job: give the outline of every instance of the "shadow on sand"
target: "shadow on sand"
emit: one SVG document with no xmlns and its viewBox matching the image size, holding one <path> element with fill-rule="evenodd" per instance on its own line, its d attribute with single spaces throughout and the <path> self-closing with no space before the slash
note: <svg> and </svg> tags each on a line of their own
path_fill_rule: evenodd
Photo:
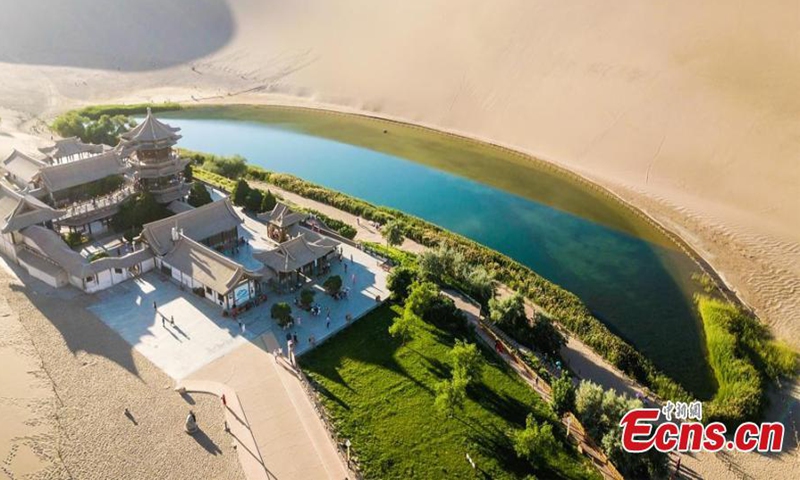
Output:
<svg viewBox="0 0 800 480">
<path fill-rule="evenodd" d="M 100 2 L 92 0 L 29 0 L 5 7 L 0 18 L 0 62 L 126 71 L 144 71 L 161 69 L 189 62 L 208 55 L 224 47 L 231 39 L 236 29 L 228 2 L 215 0 L 140 0 L 134 3 L 123 0 L 107 0 Z"/>
</svg>

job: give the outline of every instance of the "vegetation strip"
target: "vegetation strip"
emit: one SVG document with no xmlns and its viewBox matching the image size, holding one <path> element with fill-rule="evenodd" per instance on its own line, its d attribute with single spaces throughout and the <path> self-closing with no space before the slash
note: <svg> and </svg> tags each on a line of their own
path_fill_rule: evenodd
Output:
<svg viewBox="0 0 800 480">
<path fill-rule="evenodd" d="M 706 296 L 699 296 L 697 300 L 706 336 L 710 362 L 719 386 L 711 402 L 706 404 L 704 416 L 710 420 L 718 420 L 732 426 L 747 421 L 757 421 L 766 407 L 765 391 L 767 382 L 794 375 L 798 356 L 784 343 L 770 339 L 766 327 L 753 317 L 730 303 Z"/>
</svg>

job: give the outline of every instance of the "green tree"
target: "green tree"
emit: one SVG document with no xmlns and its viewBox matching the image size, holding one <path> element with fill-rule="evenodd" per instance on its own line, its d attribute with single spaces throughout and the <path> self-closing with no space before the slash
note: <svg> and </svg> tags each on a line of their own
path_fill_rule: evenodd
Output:
<svg viewBox="0 0 800 480">
<path fill-rule="evenodd" d="M 435 408 L 442 414 L 448 416 L 452 416 L 456 410 L 462 410 L 466 399 L 466 392 L 467 384 L 466 379 L 455 377 L 451 379 L 443 381 L 437 384 L 436 389 L 436 396 L 434 402 Z"/>
<path fill-rule="evenodd" d="M 569 411 L 574 410 L 575 406 L 575 399 L 576 395 L 574 385 L 568 374 L 562 374 L 562 376 L 552 382 L 551 401 L 551 405 L 554 411 L 560 416 Z"/>
<path fill-rule="evenodd" d="M 413 284 L 405 305 L 405 309 L 410 311 L 417 316 L 423 317 L 434 301 L 439 295 L 438 287 L 433 282 L 422 282 Z"/>
<path fill-rule="evenodd" d="M 183 174 L 185 182 L 190 183 L 194 180 L 192 167 L 191 162 L 184 167 Z"/>
<path fill-rule="evenodd" d="M 482 366 L 482 357 L 475 344 L 471 344 L 460 340 L 457 340 L 450 353 L 453 364 L 453 374 L 454 378 L 459 378 L 470 384 L 479 376 Z"/>
<path fill-rule="evenodd" d="M 343 282 L 341 277 L 338 275 L 332 275 L 325 280 L 323 284 L 323 288 L 325 289 L 327 293 L 332 295 L 337 293 L 341 290 Z"/>
<path fill-rule="evenodd" d="M 512 434 L 512 441 L 514 449 L 518 457 L 526 459 L 536 464 L 540 464 L 542 460 L 550 455 L 557 449 L 558 444 L 553 433 L 552 425 L 548 423 L 539 424 L 535 419 L 531 413 L 527 415 L 525 429 L 517 431 Z"/>
<path fill-rule="evenodd" d="M 291 321 L 291 314 L 292 312 L 291 307 L 288 303 L 284 302 L 274 303 L 271 309 L 271 318 L 276 319 L 277 323 L 281 326 L 288 325 Z"/>
<path fill-rule="evenodd" d="M 395 317 L 392 324 L 388 330 L 389 334 L 393 337 L 401 337 L 403 346 L 413 335 L 419 318 L 406 308 L 402 315 Z"/>
<path fill-rule="evenodd" d="M 274 209 L 277 203 L 277 200 L 270 190 L 267 190 L 266 194 L 263 196 L 259 211 L 264 212 L 270 211 Z"/>
<path fill-rule="evenodd" d="M 406 266 L 401 266 L 393 268 L 387 278 L 387 287 L 391 293 L 391 299 L 396 302 L 401 302 L 405 301 L 409 294 L 410 288 L 415 281 L 417 276 L 417 272 L 414 268 Z"/>
<path fill-rule="evenodd" d="M 542 314 L 536 314 L 530 328 L 530 337 L 535 348 L 546 355 L 553 357 L 559 357 L 561 348 L 566 344 L 566 339 L 554 325 L 551 319 Z"/>
<path fill-rule="evenodd" d="M 204 184 L 196 182 L 192 184 L 187 200 L 189 204 L 195 207 L 199 207 L 207 204 L 212 202 L 211 196 Z"/>
<path fill-rule="evenodd" d="M 300 302 L 303 307 L 308 308 L 312 305 L 316 292 L 313 290 L 307 288 L 300 291 Z"/>
<path fill-rule="evenodd" d="M 251 189 L 247 195 L 245 202 L 245 208 L 253 212 L 259 212 L 261 205 L 263 197 L 261 190 L 257 189 Z"/>
<path fill-rule="evenodd" d="M 396 220 L 392 220 L 384 225 L 381 232 L 384 237 L 386 241 L 388 246 L 394 246 L 402 244 L 403 240 L 403 233 L 402 224 Z"/>
<path fill-rule="evenodd" d="M 483 304 L 493 298 L 495 293 L 495 288 L 494 275 L 481 265 L 471 268 L 465 279 L 466 285 L 470 295 Z"/>
<path fill-rule="evenodd" d="M 241 206 L 246 206 L 247 199 L 250 193 L 251 189 L 249 185 L 245 180 L 240 178 L 237 182 L 233 189 L 231 193 L 232 200 L 234 205 Z"/>
<path fill-rule="evenodd" d="M 490 319 L 495 323 L 502 328 L 507 327 L 516 327 L 520 325 L 528 326 L 528 322 L 525 311 L 524 298 L 521 294 L 517 293 L 512 296 L 501 299 L 494 299 L 489 300 Z"/>
</svg>

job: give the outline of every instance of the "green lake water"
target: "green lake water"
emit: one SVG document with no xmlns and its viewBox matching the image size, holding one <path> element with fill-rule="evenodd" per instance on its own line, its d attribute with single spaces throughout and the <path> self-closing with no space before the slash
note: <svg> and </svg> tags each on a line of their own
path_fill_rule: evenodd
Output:
<svg viewBox="0 0 800 480">
<path fill-rule="evenodd" d="M 289 173 L 365 200 L 408 212 L 502 252 L 579 296 L 599 319 L 655 362 L 664 371 L 702 399 L 711 396 L 715 384 L 704 354 L 702 327 L 690 297 L 696 289 L 689 276 L 700 269 L 654 228 L 611 199 L 543 166 L 498 148 L 404 125 L 356 117 L 292 110 L 251 107 L 216 107 L 161 114 L 171 125 L 182 127 L 180 147 L 222 155 L 241 154 L 251 163 L 273 171 Z"/>
</svg>

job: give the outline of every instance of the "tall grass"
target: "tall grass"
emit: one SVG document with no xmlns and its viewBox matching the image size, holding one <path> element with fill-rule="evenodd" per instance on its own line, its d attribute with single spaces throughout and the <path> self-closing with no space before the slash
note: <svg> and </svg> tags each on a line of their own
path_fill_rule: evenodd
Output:
<svg viewBox="0 0 800 480">
<path fill-rule="evenodd" d="M 697 301 L 705 332 L 710 364 L 720 387 L 711 402 L 706 405 L 707 418 L 734 425 L 745 421 L 758 419 L 766 405 L 765 389 L 769 380 L 793 376 L 796 370 L 797 356 L 789 347 L 770 338 L 767 329 L 755 319 L 728 302 L 705 296 L 698 296 Z"/>
</svg>

